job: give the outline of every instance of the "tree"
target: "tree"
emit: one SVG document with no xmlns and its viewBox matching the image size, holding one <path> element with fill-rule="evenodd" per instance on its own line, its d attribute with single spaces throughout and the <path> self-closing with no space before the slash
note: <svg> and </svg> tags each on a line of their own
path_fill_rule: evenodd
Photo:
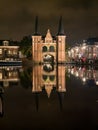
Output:
<svg viewBox="0 0 98 130">
<path fill-rule="evenodd" d="M 32 51 L 31 53 L 32 48 L 31 50 L 32 42 L 32 40 L 30 36 L 24 36 L 20 43 L 20 49 L 23 54 L 24 55 L 29 58 L 30 57 L 32 56 Z"/>
</svg>

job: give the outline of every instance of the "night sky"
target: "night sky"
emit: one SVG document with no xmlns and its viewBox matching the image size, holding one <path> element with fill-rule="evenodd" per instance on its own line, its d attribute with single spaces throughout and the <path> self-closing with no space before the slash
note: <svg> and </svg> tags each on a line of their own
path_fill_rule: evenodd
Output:
<svg viewBox="0 0 98 130">
<path fill-rule="evenodd" d="M 35 16 L 37 15 L 39 18 L 39 32 L 44 35 L 46 34 L 48 27 L 53 35 L 56 35 L 58 30 L 58 22 L 61 15 L 62 15 L 63 19 L 63 23 L 65 31 L 65 33 L 67 37 L 67 43 L 72 44 L 73 44 L 89 37 L 97 37 L 98 35 L 98 0 L 0 0 L 0 40 L 5 39 L 20 40 L 24 37 L 22 36 L 31 35 L 34 33 L 34 28 Z"/>
</svg>

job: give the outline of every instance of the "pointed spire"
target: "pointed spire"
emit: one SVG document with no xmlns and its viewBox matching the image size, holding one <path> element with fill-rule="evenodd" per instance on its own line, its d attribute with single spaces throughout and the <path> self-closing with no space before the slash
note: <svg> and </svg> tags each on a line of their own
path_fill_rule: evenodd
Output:
<svg viewBox="0 0 98 130">
<path fill-rule="evenodd" d="M 62 20 L 62 16 L 61 16 L 59 21 L 58 34 L 56 35 L 65 35 L 63 25 Z"/>
<path fill-rule="evenodd" d="M 36 16 L 35 21 L 35 30 L 34 35 L 39 35 L 38 32 L 38 16 Z"/>
</svg>

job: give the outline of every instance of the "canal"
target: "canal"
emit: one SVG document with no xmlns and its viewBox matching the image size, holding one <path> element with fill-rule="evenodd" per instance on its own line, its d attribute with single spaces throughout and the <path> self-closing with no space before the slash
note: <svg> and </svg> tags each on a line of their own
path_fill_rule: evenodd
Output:
<svg viewBox="0 0 98 130">
<path fill-rule="evenodd" d="M 86 129 L 97 130 L 98 128 L 98 68 L 94 66 L 69 66 L 46 64 L 41 65 L 36 65 L 32 67 L 26 67 L 18 66 L 20 67 L 14 66 L 15 67 L 5 66 L 0 68 L 0 130 L 11 129 L 16 130 L 29 129 L 27 130 L 44 129 L 59 129 L 74 130 L 72 129 L 79 130 L 88 130 Z"/>
</svg>

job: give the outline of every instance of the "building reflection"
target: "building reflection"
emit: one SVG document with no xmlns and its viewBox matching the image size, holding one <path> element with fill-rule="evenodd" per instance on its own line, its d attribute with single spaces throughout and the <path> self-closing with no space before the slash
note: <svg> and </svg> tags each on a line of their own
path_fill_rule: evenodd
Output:
<svg viewBox="0 0 98 130">
<path fill-rule="evenodd" d="M 83 83 L 84 84 L 88 85 L 89 86 L 97 86 L 98 84 L 98 68 L 97 68 L 93 66 L 94 67 L 90 66 L 82 66 L 84 67 L 80 66 L 68 66 L 68 73 L 74 75 L 75 77 L 79 77 Z"/>
<path fill-rule="evenodd" d="M 62 105 L 62 97 L 63 95 L 66 91 L 66 87 L 65 72 L 65 66 L 61 65 L 56 66 L 58 65 L 47 64 L 44 64 L 42 65 L 35 65 L 32 70 L 32 93 L 35 93 L 36 97 L 36 107 L 38 110 L 38 104 L 39 100 L 38 97 L 39 93 L 40 93 L 45 90 L 47 94 L 48 98 L 50 97 L 53 90 L 54 90 L 58 93 L 58 97 L 60 104 L 60 108 Z"/>
<path fill-rule="evenodd" d="M 3 117 L 4 113 L 4 109 L 3 96 L 4 91 L 3 87 L 0 86 L 0 117 Z"/>
<path fill-rule="evenodd" d="M 3 99 L 4 91 L 7 87 L 10 87 L 14 85 L 18 85 L 18 84 L 20 80 L 19 75 L 21 67 L 13 66 L 3 66 L 5 67 L 0 67 L 0 117 L 3 117 L 4 113 L 4 103 Z"/>
<path fill-rule="evenodd" d="M 12 67 L 8 66 L 3 66 L 5 67 L 0 67 L 0 86 L 4 87 L 8 87 L 14 85 L 14 84 L 18 84 L 20 80 L 19 75 L 19 67 L 14 67 L 10 66 Z"/>
</svg>

